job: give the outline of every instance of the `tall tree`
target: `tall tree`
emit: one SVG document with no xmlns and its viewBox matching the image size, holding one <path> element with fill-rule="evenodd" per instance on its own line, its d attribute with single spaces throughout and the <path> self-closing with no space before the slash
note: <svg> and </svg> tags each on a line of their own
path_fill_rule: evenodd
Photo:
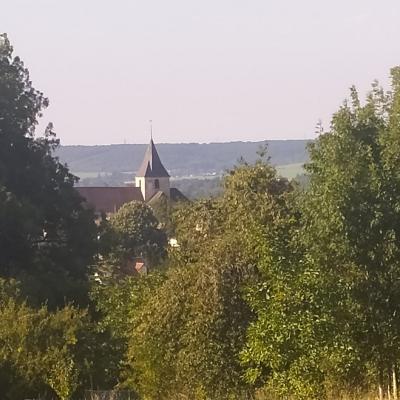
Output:
<svg viewBox="0 0 400 400">
<path fill-rule="evenodd" d="M 400 310 L 398 300 L 400 293 L 400 215 L 399 211 L 400 185 L 398 165 L 400 122 L 400 69 L 392 69 L 392 90 L 387 94 L 375 83 L 363 106 L 354 87 L 350 97 L 333 117 L 330 131 L 321 135 L 310 148 L 310 162 L 307 166 L 311 182 L 292 213 L 300 215 L 300 221 L 288 230 L 287 246 L 266 262 L 263 273 L 267 290 L 253 291 L 249 301 L 258 315 L 257 320 L 249 330 L 249 344 L 242 357 L 251 367 L 248 372 L 250 380 L 263 376 L 269 386 L 281 393 L 293 393 L 298 398 L 324 398 L 339 388 L 355 388 L 361 390 L 368 385 L 386 387 L 391 373 L 397 371 L 399 358 Z M 275 279 L 269 279 L 272 270 Z"/>
<path fill-rule="evenodd" d="M 91 286 L 91 296 L 97 312 L 95 314 L 96 324 L 93 330 L 94 336 L 88 335 L 87 339 L 91 340 L 92 353 L 83 351 L 89 353 L 86 358 L 91 363 L 90 374 L 91 383 L 96 387 L 112 389 L 122 379 L 126 378 L 124 362 L 126 356 L 127 342 L 130 335 L 132 320 L 144 302 L 147 295 L 155 290 L 163 279 L 162 268 L 158 268 L 166 256 L 167 237 L 150 207 L 142 202 L 133 201 L 124 205 L 108 220 L 103 220 L 100 227 L 99 251 L 101 255 L 97 263 Z M 149 266 L 150 275 L 132 275 L 133 269 L 133 261 L 138 257 L 143 257 Z"/>
<path fill-rule="evenodd" d="M 261 249 L 258 232 L 267 232 L 273 228 L 273 220 L 279 215 L 277 203 L 281 202 L 290 186 L 286 180 L 280 180 L 271 166 L 261 160 L 253 165 L 241 164 L 226 177 L 224 195 L 219 199 L 195 203 L 178 211 L 176 218 L 176 233 L 179 246 L 172 252 L 170 260 L 171 266 L 164 281 L 152 296 L 148 297 L 133 319 L 133 330 L 129 341 L 128 358 L 132 373 L 130 383 L 144 396 L 156 399 L 162 399 L 183 397 L 197 399 L 244 399 L 253 397 L 253 387 L 242 380 L 243 370 L 240 364 L 239 353 L 244 344 L 248 325 L 253 316 L 243 297 L 245 286 L 256 279 L 257 260 Z"/>
<path fill-rule="evenodd" d="M 392 71 L 392 90 L 387 94 L 375 83 L 363 106 L 356 91 L 352 89 L 350 103 L 343 106 L 334 116 L 331 132 L 323 136 L 311 149 L 311 162 L 308 168 L 311 174 L 310 192 L 305 201 L 304 213 L 306 222 L 310 229 L 306 239 L 312 257 L 328 276 L 340 272 L 342 285 L 347 285 L 352 306 L 351 318 L 353 333 L 360 350 L 362 363 L 367 366 L 373 378 L 372 383 L 383 384 L 384 377 L 400 357 L 398 333 L 400 329 L 400 311 L 397 299 L 400 294 L 399 280 L 400 276 L 400 215 L 399 211 L 400 183 L 398 170 L 399 130 L 400 69 L 395 67 Z M 331 268 L 336 265 L 336 271 Z"/>
<path fill-rule="evenodd" d="M 73 187 L 77 179 L 53 155 L 53 151 L 59 145 L 50 123 L 42 137 L 35 137 L 35 130 L 42 112 L 48 105 L 48 99 L 33 87 L 28 71 L 19 57 L 13 57 L 13 50 L 7 37 L 4 33 L 0 38 L 0 241 L 2 250 L 0 256 L 0 274 L 5 277 L 16 277 L 22 281 L 25 292 L 33 302 L 47 301 L 50 306 L 64 304 L 66 299 L 73 299 L 79 302 L 85 302 L 87 268 L 91 262 L 95 249 L 96 230 L 91 212 L 84 210 L 79 196 Z"/>
</svg>

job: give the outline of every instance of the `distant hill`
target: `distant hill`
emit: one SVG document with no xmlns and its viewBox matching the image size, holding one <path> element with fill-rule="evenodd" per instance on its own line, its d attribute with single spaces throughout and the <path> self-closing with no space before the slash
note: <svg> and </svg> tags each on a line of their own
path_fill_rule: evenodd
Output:
<svg viewBox="0 0 400 400">
<path fill-rule="evenodd" d="M 198 176 L 212 174 L 219 174 L 232 167 L 242 156 L 246 161 L 253 162 L 257 157 L 257 151 L 266 141 L 261 142 L 235 142 L 200 144 L 196 143 L 180 144 L 156 144 L 159 153 L 164 165 L 172 176 Z M 147 144 L 119 144 L 121 145 L 71 146 L 62 146 L 57 150 L 56 154 L 63 162 L 67 163 L 71 171 L 78 175 L 83 176 L 87 173 L 109 173 L 134 172 L 138 169 L 143 157 Z M 268 150 L 272 164 L 277 165 L 301 164 L 307 161 L 308 157 L 306 147 L 310 141 L 304 140 L 273 140 L 268 142 Z"/>
</svg>

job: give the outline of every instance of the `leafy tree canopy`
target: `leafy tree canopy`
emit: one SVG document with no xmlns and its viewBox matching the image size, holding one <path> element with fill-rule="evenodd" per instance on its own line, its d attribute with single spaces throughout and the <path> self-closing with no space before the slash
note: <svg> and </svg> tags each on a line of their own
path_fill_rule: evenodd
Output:
<svg viewBox="0 0 400 400">
<path fill-rule="evenodd" d="M 171 267 L 167 272 L 166 278 L 154 293 L 138 309 L 132 320 L 133 326 L 128 347 L 128 361 L 131 371 L 130 379 L 125 383 L 133 386 L 145 397 L 160 399 L 174 398 L 181 396 L 198 399 L 243 399 L 252 397 L 253 388 L 242 380 L 243 370 L 239 361 L 239 353 L 244 344 L 247 329 L 252 313 L 243 298 L 245 286 L 256 279 L 256 275 L 259 241 L 254 241 L 259 232 L 266 234 L 270 230 L 266 224 L 278 216 L 286 194 L 291 190 L 288 182 L 277 178 L 275 170 L 262 160 L 252 165 L 239 165 L 225 179 L 225 193 L 222 198 L 194 203 L 177 211 L 175 215 L 176 232 L 179 248 L 173 250 L 169 260 Z"/>
<path fill-rule="evenodd" d="M 125 204 L 111 217 L 109 227 L 112 246 L 112 253 L 122 264 L 128 259 L 136 257 L 142 257 L 153 266 L 157 266 L 166 255 L 167 237 L 159 222 L 155 216 L 151 207 L 142 202 L 133 201 Z"/>
<path fill-rule="evenodd" d="M 76 360 L 76 349 L 79 333 L 86 320 L 85 313 L 69 306 L 53 313 L 49 312 L 45 306 L 35 310 L 28 306 L 21 298 L 16 284 L 0 279 L 0 316 L 2 323 L 0 333 L 0 385 L 2 389 L 2 398 L 8 400 L 31 397 L 39 397 L 47 399 L 56 396 L 62 400 L 70 398 L 80 384 L 79 369 Z"/>
<path fill-rule="evenodd" d="M 53 157 L 53 152 L 58 145 L 51 123 L 42 137 L 35 137 L 35 130 L 42 112 L 48 105 L 48 99 L 33 87 L 29 74 L 20 58 L 13 56 L 13 50 L 7 37 L 4 33 L 0 38 L 0 213 L 0 241 L 2 248 L 0 255 L 0 274 L 5 277 L 15 277 L 23 283 L 23 290 L 32 302 L 40 303 L 46 300 L 50 306 L 63 303 L 68 299 L 85 303 L 85 287 L 87 268 L 91 262 L 95 247 L 95 227 L 92 214 L 82 208 L 81 199 L 73 188 L 76 178 L 68 172 L 66 167 Z"/>
<path fill-rule="evenodd" d="M 400 185 L 398 164 L 400 137 L 400 69 L 395 67 L 392 71 L 392 90 L 386 94 L 376 82 L 363 105 L 355 89 L 351 89 L 351 96 L 333 117 L 331 131 L 322 134 L 310 147 L 310 162 L 307 166 L 310 181 L 306 191 L 295 202 L 292 215 L 293 224 L 286 224 L 274 242 L 265 242 L 266 250 L 273 257 L 266 257 L 262 268 L 263 284 L 249 291 L 248 301 L 258 316 L 248 332 L 248 346 L 242 354 L 242 360 L 248 367 L 247 378 L 254 383 L 262 377 L 268 386 L 282 395 L 292 394 L 299 398 L 325 398 L 330 394 L 338 399 L 341 391 L 361 390 L 367 386 L 387 386 L 389 374 L 396 372 L 399 355 L 399 283 L 400 216 L 399 211 Z"/>
</svg>

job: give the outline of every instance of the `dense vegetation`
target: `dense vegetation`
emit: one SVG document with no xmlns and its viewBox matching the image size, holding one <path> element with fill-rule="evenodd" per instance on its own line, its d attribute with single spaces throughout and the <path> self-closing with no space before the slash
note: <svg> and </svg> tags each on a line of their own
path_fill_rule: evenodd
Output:
<svg viewBox="0 0 400 400">
<path fill-rule="evenodd" d="M 93 213 L 85 208 L 73 187 L 75 179 L 53 154 L 58 143 L 50 125 L 43 137 L 34 136 L 38 117 L 49 101 L 31 85 L 29 74 L 20 59 L 16 58 L 5 34 L 0 37 L 0 385 L 2 399 L 41 398 L 82 399 L 85 389 L 128 389 L 139 399 L 231 400 L 236 399 L 322 399 L 359 398 L 369 392 L 396 399 L 400 359 L 400 112 L 400 68 L 393 68 L 391 92 L 384 92 L 375 82 L 364 104 L 353 87 L 349 100 L 334 114 L 330 131 L 322 133 L 310 147 L 307 184 L 301 186 L 280 177 L 262 150 L 254 161 L 242 161 L 225 174 L 220 195 L 176 207 L 151 206 L 135 202 L 124 205 L 117 213 L 95 225 Z M 146 262 L 150 272 L 142 275 L 136 271 L 137 261 Z M 177 239 L 177 246 L 167 246 L 168 235 Z"/>
</svg>

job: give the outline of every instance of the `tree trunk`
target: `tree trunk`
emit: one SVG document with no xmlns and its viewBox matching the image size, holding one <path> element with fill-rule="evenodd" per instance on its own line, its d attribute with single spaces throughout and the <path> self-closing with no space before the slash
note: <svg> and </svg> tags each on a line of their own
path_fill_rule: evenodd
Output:
<svg viewBox="0 0 400 400">
<path fill-rule="evenodd" d="M 382 386 L 380 383 L 378 386 L 378 396 L 379 400 L 384 400 L 383 395 L 383 391 Z"/>
<path fill-rule="evenodd" d="M 398 400 L 397 380 L 396 372 L 396 368 L 397 367 L 393 366 L 392 371 L 392 380 L 393 398 L 394 400 Z"/>
</svg>

